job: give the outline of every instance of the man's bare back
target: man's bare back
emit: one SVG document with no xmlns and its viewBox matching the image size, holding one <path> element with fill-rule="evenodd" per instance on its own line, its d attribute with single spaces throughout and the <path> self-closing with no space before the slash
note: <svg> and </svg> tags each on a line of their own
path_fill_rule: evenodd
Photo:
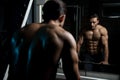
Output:
<svg viewBox="0 0 120 80">
<path fill-rule="evenodd" d="M 15 64 L 15 66 L 11 68 L 15 68 L 15 73 L 14 71 L 9 75 L 15 75 L 14 79 L 19 80 L 27 79 L 28 80 L 33 80 L 37 79 L 46 80 L 55 80 L 56 76 L 57 69 L 58 67 L 58 63 L 61 57 L 63 60 L 63 65 L 66 65 L 62 68 L 65 69 L 65 73 L 67 72 L 68 75 L 67 76 L 68 79 L 71 78 L 70 75 L 67 70 L 73 69 L 72 68 L 73 66 L 72 65 L 74 63 L 67 63 L 67 60 L 70 60 L 71 62 L 72 58 L 71 59 L 72 54 L 74 56 L 73 58 L 76 64 L 77 61 L 78 63 L 78 59 L 76 51 L 75 41 L 69 32 L 66 31 L 62 28 L 58 26 L 54 25 L 44 24 L 40 24 L 34 23 L 30 25 L 29 25 L 21 30 L 21 31 L 16 34 L 20 34 L 16 36 L 13 37 L 13 41 L 17 41 L 12 43 L 14 47 L 12 48 L 17 48 L 17 49 L 19 53 L 17 54 L 12 54 L 15 56 L 14 59 L 15 60 L 13 64 Z M 78 67 L 77 65 L 73 67 L 75 68 L 78 69 Z M 67 67 L 67 65 L 71 65 L 72 66 Z M 71 54 L 71 49 L 72 49 L 73 52 Z M 20 42 L 16 42 L 19 41 L 20 39 Z M 18 38 L 17 36 L 18 36 L 20 37 Z M 73 44 L 75 46 L 72 46 Z M 19 56 L 19 57 L 17 56 L 18 54 Z M 74 47 L 72 48 L 70 47 Z M 70 54 L 71 56 L 69 56 Z M 17 75 L 16 73 L 17 71 Z M 78 76 L 80 76 L 79 74 Z M 16 52 L 16 49 L 15 50 Z M 23 51 L 20 51 L 21 50 Z"/>
</svg>

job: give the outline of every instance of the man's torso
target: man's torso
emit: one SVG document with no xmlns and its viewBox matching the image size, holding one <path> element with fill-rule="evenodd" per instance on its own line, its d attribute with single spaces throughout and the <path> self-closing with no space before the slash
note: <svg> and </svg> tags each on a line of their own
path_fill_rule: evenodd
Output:
<svg viewBox="0 0 120 80">
<path fill-rule="evenodd" d="M 88 53 L 92 54 L 96 54 L 100 52 L 102 48 L 101 45 L 102 47 L 101 40 L 101 35 L 100 28 L 97 28 L 93 30 L 88 30 L 90 29 L 86 30 L 88 29 L 85 30 L 83 35 L 84 37 L 84 43 L 85 49 Z"/>
<path fill-rule="evenodd" d="M 61 28 L 57 26 L 47 25 L 36 25 L 36 24 L 29 27 L 24 28 L 23 30 L 15 36 L 12 38 L 14 39 L 12 43 L 13 44 L 12 47 L 14 51 L 13 52 L 14 63 L 10 63 L 12 64 L 11 70 L 14 70 L 14 71 L 10 73 L 12 75 L 8 78 L 11 80 L 12 79 L 22 80 L 20 79 L 29 80 L 34 80 L 38 78 L 38 79 L 45 80 L 54 80 L 55 78 L 57 68 L 59 59 L 60 59 L 62 47 L 63 47 L 63 42 L 62 38 L 64 33 L 64 30 Z M 12 76 L 16 75 L 15 76 L 17 77 L 11 77 Z M 59 28 L 56 28 L 57 27 Z"/>
</svg>

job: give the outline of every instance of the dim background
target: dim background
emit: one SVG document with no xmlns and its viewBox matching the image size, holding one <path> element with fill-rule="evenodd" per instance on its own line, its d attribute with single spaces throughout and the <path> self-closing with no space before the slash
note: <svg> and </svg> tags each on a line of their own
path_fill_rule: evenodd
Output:
<svg viewBox="0 0 120 80">
<path fill-rule="evenodd" d="M 85 26 L 87 21 L 86 16 L 87 16 L 91 13 L 95 13 L 99 14 L 101 20 L 101 24 L 107 28 L 108 29 L 109 43 L 109 62 L 111 65 L 106 68 L 110 68 L 108 69 L 113 70 L 109 72 L 119 73 L 119 68 L 120 55 L 119 57 L 120 51 L 120 46 L 119 48 L 120 42 L 120 37 L 119 39 L 120 33 L 120 1 L 118 0 L 63 0 L 67 5 L 68 10 L 67 15 L 67 19 L 66 19 L 64 28 L 72 33 L 72 34 L 76 40 L 77 40 L 79 32 L 82 26 Z M 21 26 L 22 22 L 25 17 L 25 14 L 28 6 L 29 0 L 1 0 L 0 3 L 0 43 L 2 47 L 6 41 L 9 43 L 9 39 L 13 32 L 17 30 L 22 27 Z M 41 13 L 41 8 L 45 1 L 46 0 L 34 0 L 28 17 L 26 24 L 28 24 L 32 22 L 41 22 L 42 20 L 42 15 L 41 17 L 42 11 Z"/>
</svg>

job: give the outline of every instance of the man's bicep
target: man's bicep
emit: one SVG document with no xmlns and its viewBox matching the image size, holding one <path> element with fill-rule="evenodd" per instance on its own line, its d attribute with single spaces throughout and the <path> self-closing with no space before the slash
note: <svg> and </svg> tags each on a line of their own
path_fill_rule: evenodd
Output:
<svg viewBox="0 0 120 80">
<path fill-rule="evenodd" d="M 79 54 L 81 46 L 83 43 L 83 36 L 81 34 L 78 38 L 77 45 L 77 51 Z"/>
<path fill-rule="evenodd" d="M 75 40 L 72 38 L 68 40 L 68 45 L 66 46 L 67 48 L 65 49 L 64 55 L 62 61 L 63 61 L 63 70 L 67 78 L 72 78 L 70 80 L 72 80 L 74 78 L 74 80 L 76 80 L 76 78 L 78 78 L 79 77 L 79 69 L 78 69 L 78 55 L 76 51 L 76 43 Z M 69 46 L 68 45 L 69 45 Z M 71 75 L 72 75 L 72 76 Z"/>
<path fill-rule="evenodd" d="M 66 46 L 66 47 L 63 52 L 63 57 L 62 55 L 63 63 L 64 65 L 69 65 L 73 66 L 75 62 L 76 64 L 78 61 L 78 57 L 76 49 L 76 45 L 75 41 L 70 41 L 72 42 L 67 45 Z M 68 45 L 69 45 L 69 46 L 68 47 Z M 67 66 L 65 66 L 65 67 L 66 67 Z"/>
<path fill-rule="evenodd" d="M 78 57 L 75 49 L 71 49 L 69 53 L 64 53 L 66 54 L 68 54 L 64 56 L 62 60 L 63 62 L 63 70 L 67 79 L 68 80 L 77 80 L 77 77 L 78 79 L 80 75 L 79 72 L 78 61 Z"/>
<path fill-rule="evenodd" d="M 104 28 L 101 30 L 102 36 L 102 41 L 103 45 L 108 45 L 108 32 L 106 28 Z"/>
<path fill-rule="evenodd" d="M 103 45 L 108 45 L 108 35 L 107 31 L 105 31 L 103 36 L 102 37 L 102 41 Z"/>
<path fill-rule="evenodd" d="M 108 38 L 106 36 L 102 36 L 102 44 L 105 46 L 109 45 L 108 44 Z"/>
<path fill-rule="evenodd" d="M 81 33 L 78 38 L 78 43 L 81 44 L 83 43 L 83 34 Z"/>
</svg>

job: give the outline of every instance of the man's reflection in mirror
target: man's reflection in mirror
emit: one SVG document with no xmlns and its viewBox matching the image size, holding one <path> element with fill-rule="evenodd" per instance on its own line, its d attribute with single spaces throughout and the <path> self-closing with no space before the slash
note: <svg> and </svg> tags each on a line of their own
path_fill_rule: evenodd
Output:
<svg viewBox="0 0 120 80">
<path fill-rule="evenodd" d="M 79 33 L 77 44 L 77 51 L 80 57 L 79 57 L 81 62 L 85 62 L 84 67 L 87 70 L 92 70 L 96 68 L 94 68 L 92 63 L 97 64 L 109 64 L 108 61 L 109 54 L 108 41 L 108 32 L 106 28 L 99 23 L 99 17 L 97 14 L 93 14 L 88 17 L 88 22 L 90 22 L 85 24 L 90 24 L 85 27 L 81 28 L 80 35 Z"/>
</svg>

